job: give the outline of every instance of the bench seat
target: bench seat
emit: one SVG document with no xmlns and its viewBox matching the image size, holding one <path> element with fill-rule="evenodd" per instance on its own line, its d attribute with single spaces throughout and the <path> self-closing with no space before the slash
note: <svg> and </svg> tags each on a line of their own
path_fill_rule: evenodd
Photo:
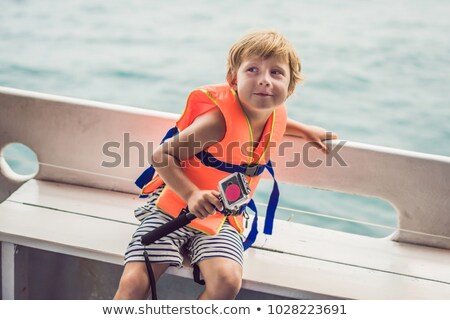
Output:
<svg viewBox="0 0 450 320">
<path fill-rule="evenodd" d="M 332 298 L 355 299 L 450 299 L 450 275 L 448 268 L 450 261 L 448 250 L 395 242 L 387 239 L 378 239 L 276 220 L 273 235 L 268 238 L 261 234 L 254 246 L 245 252 L 245 260 L 243 288 L 296 299 L 315 299 Z M 8 257 L 8 245 L 15 244 L 120 265 L 128 242 L 138 223 L 133 214 L 133 209 L 145 203 L 137 195 L 32 179 L 25 183 L 5 201 L 0 204 L 0 240 L 4 246 L 2 252 L 2 272 L 4 278 L 11 266 Z M 181 277 L 192 277 L 191 267 L 186 263 L 182 269 L 169 268 L 169 273 Z M 2 279 L 3 287 L 10 280 Z"/>
</svg>

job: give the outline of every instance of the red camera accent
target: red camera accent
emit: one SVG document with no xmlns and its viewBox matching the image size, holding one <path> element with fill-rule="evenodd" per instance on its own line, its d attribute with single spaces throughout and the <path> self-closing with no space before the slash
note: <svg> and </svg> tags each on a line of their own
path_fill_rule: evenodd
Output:
<svg viewBox="0 0 450 320">
<path fill-rule="evenodd" d="M 225 195 L 228 201 L 233 202 L 237 200 L 240 196 L 241 194 L 239 186 L 235 184 L 232 184 L 228 186 L 225 191 Z"/>
</svg>

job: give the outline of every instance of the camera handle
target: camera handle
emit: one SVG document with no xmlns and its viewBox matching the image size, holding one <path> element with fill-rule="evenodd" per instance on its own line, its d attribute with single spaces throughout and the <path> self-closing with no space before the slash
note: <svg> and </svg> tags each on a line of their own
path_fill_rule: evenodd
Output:
<svg viewBox="0 0 450 320">
<path fill-rule="evenodd" d="M 188 211 L 188 207 L 183 208 L 178 217 L 175 218 L 161 226 L 145 234 L 141 238 L 141 243 L 144 245 L 149 245 L 153 243 L 163 237 L 189 224 L 192 220 L 196 219 L 196 216 Z M 152 300 L 157 300 L 156 287 L 156 283 L 155 278 L 148 255 L 147 251 L 144 251 L 145 262 L 149 278 L 151 288 Z M 202 284 L 199 279 L 199 272 L 197 269 L 197 273 L 195 272 L 194 273 L 194 280 L 197 276 L 198 278 L 197 282 Z M 194 264 L 194 272 L 196 267 Z"/>
<path fill-rule="evenodd" d="M 188 212 L 188 208 L 186 207 L 180 212 L 179 216 L 175 218 L 161 226 L 147 233 L 141 237 L 141 243 L 144 245 L 148 245 L 180 228 L 184 227 L 197 217 L 193 214 Z M 151 290 L 152 300 L 157 300 L 156 286 L 156 282 L 154 274 L 148 254 L 145 250 L 144 253 L 145 262 L 149 278 Z"/>
<path fill-rule="evenodd" d="M 141 243 L 144 245 L 148 245 L 180 228 L 181 228 L 187 225 L 197 217 L 193 214 L 188 212 L 187 208 L 184 208 L 181 212 L 179 216 L 159 227 L 147 233 L 141 237 Z"/>
</svg>

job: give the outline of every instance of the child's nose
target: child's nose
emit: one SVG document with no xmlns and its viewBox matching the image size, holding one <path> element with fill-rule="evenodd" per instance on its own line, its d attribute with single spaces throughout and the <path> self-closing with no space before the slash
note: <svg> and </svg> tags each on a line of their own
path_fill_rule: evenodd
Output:
<svg viewBox="0 0 450 320">
<path fill-rule="evenodd" d="M 268 86 L 270 85 L 270 80 L 269 76 L 265 73 L 263 73 L 262 75 L 261 73 L 261 78 L 259 80 L 259 85 L 263 85 Z"/>
</svg>

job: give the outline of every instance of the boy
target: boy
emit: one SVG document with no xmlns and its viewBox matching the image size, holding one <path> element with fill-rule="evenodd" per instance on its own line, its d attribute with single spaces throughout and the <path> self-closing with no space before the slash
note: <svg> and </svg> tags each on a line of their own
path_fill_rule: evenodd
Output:
<svg viewBox="0 0 450 320">
<path fill-rule="evenodd" d="M 156 280 L 160 277 L 169 266 L 181 266 L 182 260 L 181 247 L 187 247 L 193 264 L 197 264 L 207 287 L 198 299 L 234 299 L 241 288 L 243 256 L 242 232 L 243 228 L 242 215 L 227 217 L 220 213 L 223 208 L 217 189 L 217 182 L 230 174 L 207 162 L 212 159 L 233 167 L 243 167 L 253 194 L 259 179 L 260 169 L 270 165 L 270 148 L 278 146 L 284 134 L 298 136 L 312 141 L 326 152 L 326 147 L 321 140 L 326 138 L 325 129 L 306 125 L 287 119 L 284 102 L 293 92 L 296 85 L 301 79 L 301 65 L 293 47 L 282 35 L 271 31 L 261 31 L 248 34 L 231 47 L 228 58 L 227 84 L 209 86 L 193 91 L 189 97 L 185 111 L 177 123 L 179 134 L 165 141 L 153 154 L 152 162 L 158 176 L 144 187 L 143 192 L 151 195 L 147 205 L 136 210 L 135 214 L 142 222 L 129 245 L 125 258 L 125 266 L 115 299 L 145 299 L 149 293 L 149 281 L 143 254 L 147 251 Z M 141 236 L 177 216 L 185 206 L 197 217 L 190 225 L 182 228 L 146 247 L 140 243 Z"/>
</svg>

